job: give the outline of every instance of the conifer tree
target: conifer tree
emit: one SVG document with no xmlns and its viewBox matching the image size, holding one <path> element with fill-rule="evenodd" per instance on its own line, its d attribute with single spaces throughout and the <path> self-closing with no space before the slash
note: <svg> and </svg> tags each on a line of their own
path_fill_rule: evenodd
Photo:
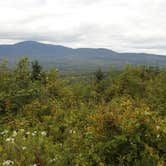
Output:
<svg viewBox="0 0 166 166">
<path fill-rule="evenodd" d="M 32 69 L 32 75 L 31 76 L 32 80 L 41 80 L 42 68 L 38 61 L 36 60 L 32 62 L 31 61 Z"/>
</svg>

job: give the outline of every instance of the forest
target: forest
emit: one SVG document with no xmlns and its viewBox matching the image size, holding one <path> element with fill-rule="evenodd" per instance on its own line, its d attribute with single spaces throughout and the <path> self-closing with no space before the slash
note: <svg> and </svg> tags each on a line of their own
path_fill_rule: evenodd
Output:
<svg viewBox="0 0 166 166">
<path fill-rule="evenodd" d="M 18 62 L 15 68 L 9 69 L 7 64 L 4 60 L 0 65 L 0 165 L 5 166 L 104 166 L 166 166 L 166 68 L 153 67 L 145 65 L 127 65 L 123 70 L 117 70 L 111 67 L 109 72 L 104 72 L 99 68 L 93 73 L 88 73 L 73 75 L 71 74 L 63 75 L 56 69 L 43 70 L 40 64 L 36 61 L 31 62 L 25 57 Z"/>
</svg>

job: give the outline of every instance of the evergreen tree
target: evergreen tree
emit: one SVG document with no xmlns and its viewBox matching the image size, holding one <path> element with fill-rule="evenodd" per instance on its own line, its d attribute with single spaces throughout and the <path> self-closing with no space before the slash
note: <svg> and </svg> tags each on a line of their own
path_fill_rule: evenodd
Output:
<svg viewBox="0 0 166 166">
<path fill-rule="evenodd" d="M 95 78 L 96 82 L 99 82 L 103 80 L 104 78 L 104 74 L 101 69 L 100 67 L 95 73 Z"/>
<path fill-rule="evenodd" d="M 38 61 L 36 60 L 32 62 L 31 61 L 32 69 L 32 75 L 31 76 L 32 80 L 41 80 L 42 68 Z"/>
</svg>

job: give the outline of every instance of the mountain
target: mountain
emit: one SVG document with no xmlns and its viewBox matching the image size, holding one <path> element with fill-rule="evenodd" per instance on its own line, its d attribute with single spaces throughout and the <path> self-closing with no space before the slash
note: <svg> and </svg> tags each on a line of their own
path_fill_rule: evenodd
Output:
<svg viewBox="0 0 166 166">
<path fill-rule="evenodd" d="M 156 55 L 152 54 L 138 53 L 119 53 L 108 49 L 100 48 L 95 49 L 93 48 L 81 48 L 75 49 L 58 45 L 45 44 L 34 41 L 26 41 L 11 45 L 0 45 L 0 60 L 4 59 L 8 60 L 10 67 L 16 64 L 20 58 L 24 56 L 28 57 L 31 61 L 36 59 L 46 68 L 52 68 L 56 67 L 61 70 L 68 71 L 72 71 L 95 70 L 98 66 L 104 69 L 108 69 L 111 66 L 115 67 L 120 68 L 127 64 L 146 64 L 155 66 L 156 65 L 163 67 L 166 67 L 166 56 Z"/>
</svg>

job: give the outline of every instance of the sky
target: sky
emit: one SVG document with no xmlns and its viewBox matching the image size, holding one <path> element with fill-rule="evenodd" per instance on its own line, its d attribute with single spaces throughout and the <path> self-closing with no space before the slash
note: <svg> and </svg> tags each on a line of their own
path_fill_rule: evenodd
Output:
<svg viewBox="0 0 166 166">
<path fill-rule="evenodd" d="M 166 55 L 166 0 L 0 0 L 0 44 L 15 43 L 27 40 L 32 40 L 47 43 L 62 45 L 76 48 L 80 47 L 107 48 L 121 52 L 141 52 L 154 53 Z"/>
</svg>

